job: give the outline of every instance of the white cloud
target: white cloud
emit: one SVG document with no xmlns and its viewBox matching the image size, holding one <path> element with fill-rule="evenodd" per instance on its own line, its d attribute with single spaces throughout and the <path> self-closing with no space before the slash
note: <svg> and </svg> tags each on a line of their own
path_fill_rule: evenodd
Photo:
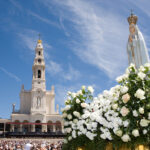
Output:
<svg viewBox="0 0 150 150">
<path fill-rule="evenodd" d="M 51 60 L 52 61 L 48 61 L 46 65 L 46 70 L 49 74 L 53 75 L 57 75 L 55 74 L 62 72 L 62 68 L 61 65 Z"/>
<path fill-rule="evenodd" d="M 113 78 L 123 72 L 128 63 L 127 64 L 126 44 L 128 33 L 128 26 L 122 22 L 120 16 L 116 14 L 113 14 L 100 6 L 97 7 L 95 4 L 90 1 L 76 0 L 77 1 L 71 0 L 64 0 L 60 1 L 58 0 L 52 1 L 61 7 L 57 8 L 59 9 L 61 8 L 64 12 L 63 17 L 68 20 L 71 21 L 74 28 L 77 31 L 78 35 L 76 34 L 72 35 L 73 41 L 71 47 L 76 54 L 80 57 L 80 59 L 87 63 L 91 64 L 97 67 L 102 71 L 103 71 L 111 78 Z M 46 1 L 43 2 L 46 3 L 50 6 L 50 2 Z"/>
<path fill-rule="evenodd" d="M 10 1 L 14 6 L 20 10 L 22 10 L 22 6 L 16 1 L 14 0 L 10 0 Z"/>
<path fill-rule="evenodd" d="M 63 65 L 58 64 L 58 63 L 51 60 L 47 62 L 46 66 L 46 70 L 49 74 L 53 76 L 58 75 L 59 77 L 64 79 L 67 80 L 71 81 L 72 80 L 77 80 L 80 76 L 80 72 L 74 68 L 70 65 L 69 64 L 69 68 L 68 71 L 65 71 L 62 66 Z"/>
<path fill-rule="evenodd" d="M 17 82 L 21 82 L 21 79 L 14 74 L 6 70 L 5 68 L 1 67 L 0 68 L 1 72 L 2 71 L 11 78 L 15 79 Z"/>
<path fill-rule="evenodd" d="M 58 24 L 54 22 L 49 19 L 43 17 L 39 15 L 38 14 L 31 11 L 28 11 L 28 14 L 36 18 L 41 21 L 50 25 L 52 25 L 58 28 L 60 28 L 59 24 Z"/>
</svg>

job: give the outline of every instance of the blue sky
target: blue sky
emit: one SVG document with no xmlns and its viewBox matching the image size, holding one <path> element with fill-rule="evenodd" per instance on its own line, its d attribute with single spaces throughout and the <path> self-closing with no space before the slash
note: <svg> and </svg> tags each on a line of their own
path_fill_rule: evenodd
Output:
<svg viewBox="0 0 150 150">
<path fill-rule="evenodd" d="M 29 0 L 0 0 L 0 43 L 1 47 L 0 62 L 0 117 L 5 118 L 9 118 L 12 110 L 12 103 L 16 103 L 16 107 L 19 109 L 19 94 L 22 84 L 25 84 L 25 89 L 30 90 L 32 81 L 32 66 L 34 58 L 34 51 L 38 37 L 39 32 L 43 41 L 46 64 L 46 82 L 48 91 L 54 84 L 56 93 L 56 103 L 63 107 L 64 102 L 67 91 L 74 91 L 79 90 L 82 85 L 92 85 L 95 89 L 95 95 L 102 92 L 103 90 L 111 88 L 112 86 L 116 84 L 115 78 L 123 73 L 128 64 L 126 49 L 126 45 L 128 37 L 128 25 L 127 18 L 130 14 L 130 9 L 133 9 L 135 14 L 139 17 L 138 25 L 144 36 L 149 50 L 150 48 L 150 8 L 150 0 L 104 0 Z"/>
</svg>

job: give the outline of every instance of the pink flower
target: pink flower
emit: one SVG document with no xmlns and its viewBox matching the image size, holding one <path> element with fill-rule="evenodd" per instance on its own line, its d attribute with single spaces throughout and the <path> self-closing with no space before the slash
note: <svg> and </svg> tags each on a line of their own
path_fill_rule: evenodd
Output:
<svg viewBox="0 0 150 150">
<path fill-rule="evenodd" d="M 129 113 L 129 109 L 124 106 L 121 108 L 121 112 L 119 112 L 123 115 L 121 116 L 125 116 Z"/>
<path fill-rule="evenodd" d="M 130 100 L 130 95 L 128 93 L 122 96 L 122 98 L 123 102 L 126 103 Z"/>
</svg>

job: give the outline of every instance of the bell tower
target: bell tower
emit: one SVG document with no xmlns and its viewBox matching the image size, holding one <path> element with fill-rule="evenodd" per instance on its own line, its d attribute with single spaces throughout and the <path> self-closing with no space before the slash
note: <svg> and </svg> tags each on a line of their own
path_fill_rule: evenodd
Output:
<svg viewBox="0 0 150 150">
<path fill-rule="evenodd" d="M 32 68 L 33 73 L 32 82 L 32 88 L 31 109 L 31 113 L 34 114 L 38 113 L 43 114 L 47 113 L 46 112 L 46 88 L 45 71 L 45 65 L 43 49 L 42 41 L 39 36 L 39 41 L 38 39 L 37 44 L 35 50 L 35 57 L 34 62 Z"/>
<path fill-rule="evenodd" d="M 42 41 L 39 37 L 39 41 L 38 39 L 37 44 L 35 50 L 35 57 L 32 69 L 33 73 L 32 84 L 32 90 L 35 90 L 41 88 L 39 89 L 46 90 L 45 77 L 45 60 L 44 62 L 43 48 Z"/>
</svg>

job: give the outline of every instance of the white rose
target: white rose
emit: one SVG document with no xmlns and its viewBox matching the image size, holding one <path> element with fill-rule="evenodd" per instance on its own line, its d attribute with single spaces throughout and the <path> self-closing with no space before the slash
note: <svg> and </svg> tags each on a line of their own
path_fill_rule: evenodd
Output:
<svg viewBox="0 0 150 150">
<path fill-rule="evenodd" d="M 150 111 L 148 114 L 148 118 L 150 121 Z"/>
<path fill-rule="evenodd" d="M 64 118 L 68 117 L 67 116 L 67 113 L 63 113 L 62 116 Z"/>
<path fill-rule="evenodd" d="M 122 116 L 126 116 L 129 112 L 129 109 L 124 106 L 122 107 L 120 112 Z"/>
<path fill-rule="evenodd" d="M 94 91 L 93 87 L 92 86 L 88 86 L 88 88 L 87 88 L 89 92 L 93 93 Z"/>
<path fill-rule="evenodd" d="M 118 104 L 113 104 L 112 107 L 115 111 L 118 107 Z"/>
<path fill-rule="evenodd" d="M 142 127 L 147 127 L 149 123 L 149 121 L 145 119 L 141 119 L 140 124 Z"/>
<path fill-rule="evenodd" d="M 130 99 L 130 96 L 127 92 L 126 94 L 122 96 L 123 103 L 127 103 Z"/>
<path fill-rule="evenodd" d="M 75 116 L 79 118 L 80 117 L 80 113 L 76 111 L 73 112 L 74 116 Z"/>
<path fill-rule="evenodd" d="M 72 92 L 68 91 L 68 95 L 71 95 L 71 93 Z"/>
<path fill-rule="evenodd" d="M 70 137 L 69 135 L 68 140 L 71 141 L 72 139 L 71 135 Z"/>
<path fill-rule="evenodd" d="M 77 95 L 82 95 L 82 93 L 83 95 L 82 90 L 79 90 L 76 95 L 79 96 Z"/>
<path fill-rule="evenodd" d="M 78 121 L 79 120 L 75 119 L 73 121 L 76 125 Z"/>
<path fill-rule="evenodd" d="M 70 120 L 72 119 L 72 115 L 70 114 L 66 117 Z"/>
<path fill-rule="evenodd" d="M 71 106 L 69 105 L 68 105 L 63 109 L 66 111 L 70 110 Z"/>
<path fill-rule="evenodd" d="M 122 82 L 123 79 L 122 76 L 120 76 L 116 78 L 116 80 L 118 83 Z"/>
<path fill-rule="evenodd" d="M 85 90 L 86 88 L 87 87 L 83 85 L 82 88 L 82 90 Z"/>
<path fill-rule="evenodd" d="M 76 97 L 76 93 L 71 93 L 71 95 L 74 99 Z"/>
<path fill-rule="evenodd" d="M 125 121 L 123 121 L 123 123 L 124 127 L 128 127 L 129 123 L 129 121 L 127 120 Z"/>
<path fill-rule="evenodd" d="M 130 140 L 130 138 L 128 134 L 126 134 L 121 137 L 121 138 L 123 142 L 129 142 Z"/>
<path fill-rule="evenodd" d="M 139 130 L 138 129 L 134 129 L 132 132 L 132 134 L 134 137 L 138 137 L 139 135 Z"/>
<path fill-rule="evenodd" d="M 140 107 L 139 110 L 140 114 L 144 114 L 144 108 Z"/>
<path fill-rule="evenodd" d="M 65 128 L 65 132 L 69 133 L 73 130 L 71 128 Z"/>
<path fill-rule="evenodd" d="M 138 117 L 138 114 L 136 110 L 133 111 L 133 116 L 136 117 Z"/>
<path fill-rule="evenodd" d="M 68 143 L 68 142 L 65 138 L 63 142 L 66 144 Z"/>
<path fill-rule="evenodd" d="M 143 131 L 144 136 L 146 133 L 147 135 L 147 130 L 145 128 Z"/>
<path fill-rule="evenodd" d="M 122 130 L 117 130 L 115 134 L 120 137 L 121 137 L 123 133 Z"/>
<path fill-rule="evenodd" d="M 146 76 L 143 72 L 139 72 L 138 75 L 138 76 L 142 81 Z"/>
<path fill-rule="evenodd" d="M 78 103 L 79 105 L 80 101 L 79 99 L 78 99 L 76 99 L 76 103 Z"/>
<path fill-rule="evenodd" d="M 140 99 L 140 100 L 145 99 L 145 95 L 144 97 L 145 93 L 142 89 L 138 89 L 134 95 L 136 97 Z"/>
<path fill-rule="evenodd" d="M 121 93 L 124 94 L 128 92 L 128 87 L 126 86 L 122 86 L 121 89 Z"/>
<path fill-rule="evenodd" d="M 87 104 L 85 103 L 81 103 L 81 107 L 86 108 L 87 106 Z"/>
</svg>

